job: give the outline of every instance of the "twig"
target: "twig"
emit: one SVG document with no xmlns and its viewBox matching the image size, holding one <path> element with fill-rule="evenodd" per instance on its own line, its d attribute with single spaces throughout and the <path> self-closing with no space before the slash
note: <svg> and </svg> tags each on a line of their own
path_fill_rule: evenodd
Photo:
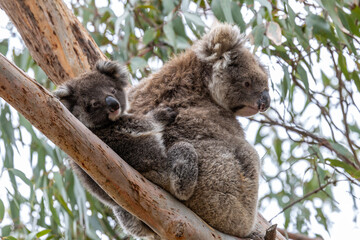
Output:
<svg viewBox="0 0 360 240">
<path fill-rule="evenodd" d="M 331 184 L 335 184 L 339 181 L 333 180 L 335 181 L 330 181 L 316 189 L 311 192 L 308 193 L 302 197 L 294 201 L 285 207 L 277 214 L 272 218 L 271 218 L 269 222 L 270 222 L 279 215 L 296 204 L 304 200 L 314 194 L 319 193 L 317 192 L 321 191 L 329 185 Z"/>
</svg>

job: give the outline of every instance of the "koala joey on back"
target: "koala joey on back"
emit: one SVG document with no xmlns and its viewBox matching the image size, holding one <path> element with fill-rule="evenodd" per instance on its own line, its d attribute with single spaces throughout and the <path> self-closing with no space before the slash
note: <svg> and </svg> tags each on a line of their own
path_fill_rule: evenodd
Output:
<svg viewBox="0 0 360 240">
<path fill-rule="evenodd" d="M 217 24 L 190 48 L 183 53 L 174 57 L 157 72 L 151 75 L 129 91 L 130 113 L 139 114 L 145 114 L 164 105 L 173 108 L 178 114 L 175 120 L 164 127 L 163 136 L 164 144 L 168 150 L 178 141 L 185 141 L 193 145 L 198 157 L 199 168 L 197 184 L 192 197 L 184 201 L 186 205 L 211 226 L 225 233 L 239 237 L 247 237 L 252 234 L 257 212 L 258 191 L 260 167 L 259 157 L 255 149 L 246 141 L 243 130 L 235 116 L 249 116 L 264 111 L 269 107 L 270 101 L 267 71 L 257 60 L 244 45 L 245 40 L 237 27 L 226 24 Z"/>
<path fill-rule="evenodd" d="M 197 154 L 192 145 L 183 141 L 178 141 L 170 148 L 166 149 L 163 143 L 162 134 L 164 127 L 174 121 L 178 113 L 167 107 L 158 108 L 144 115 L 140 114 L 126 114 L 127 97 L 124 89 L 128 80 L 128 74 L 124 67 L 115 62 L 105 61 L 98 61 L 96 69 L 77 78 L 68 81 L 57 89 L 54 93 L 70 111 L 77 118 L 130 165 L 151 181 L 168 191 L 181 200 L 188 200 L 192 195 L 197 181 L 198 169 Z M 111 197 L 106 194 L 74 161 L 70 159 L 70 165 L 83 183 L 85 188 L 105 204 L 111 207 L 121 226 L 129 233 L 138 237 L 159 238 L 148 226 L 116 204 Z"/>
</svg>

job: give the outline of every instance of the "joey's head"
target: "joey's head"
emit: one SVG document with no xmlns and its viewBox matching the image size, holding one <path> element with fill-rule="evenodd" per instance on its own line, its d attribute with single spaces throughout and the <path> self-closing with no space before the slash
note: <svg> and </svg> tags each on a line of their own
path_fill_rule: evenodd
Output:
<svg viewBox="0 0 360 240">
<path fill-rule="evenodd" d="M 84 74 L 77 78 L 68 81 L 54 91 L 54 95 L 59 98 L 62 103 L 66 106 L 73 115 L 79 119 L 82 123 L 88 127 L 100 127 L 118 119 L 125 110 L 127 102 L 126 94 L 124 89 L 128 81 L 128 73 L 126 69 L 116 62 L 106 61 L 99 61 L 96 65 L 96 69 L 90 72 Z"/>
<path fill-rule="evenodd" d="M 263 67 L 244 45 L 245 40 L 238 27 L 227 24 L 219 24 L 214 27 L 195 44 L 193 49 L 200 60 L 212 66 L 212 71 L 209 78 L 208 87 L 212 97 L 217 104 L 239 116 L 250 116 L 260 112 L 266 111 L 270 105 L 270 100 L 268 84 L 268 76 L 267 71 Z"/>
</svg>

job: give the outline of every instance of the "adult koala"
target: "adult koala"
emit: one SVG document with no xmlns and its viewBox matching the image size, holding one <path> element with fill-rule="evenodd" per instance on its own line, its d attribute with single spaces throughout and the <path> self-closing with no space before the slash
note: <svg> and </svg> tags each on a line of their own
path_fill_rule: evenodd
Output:
<svg viewBox="0 0 360 240">
<path fill-rule="evenodd" d="M 194 146 L 198 157 L 198 180 L 193 195 L 183 202 L 211 226 L 225 233 L 240 237 L 245 237 L 252 233 L 257 211 L 258 189 L 260 166 L 258 154 L 254 148 L 245 139 L 243 130 L 235 116 L 250 116 L 268 109 L 270 102 L 267 73 L 255 58 L 244 45 L 244 39 L 237 27 L 226 24 L 219 24 L 213 28 L 189 49 L 180 55 L 176 56 L 162 67 L 160 71 L 152 75 L 130 90 L 129 96 L 130 106 L 129 113 L 144 114 L 164 106 L 174 109 L 178 114 L 175 121 L 165 126 L 163 132 L 163 140 L 167 149 L 177 142 L 182 141 L 188 142 Z"/>
</svg>

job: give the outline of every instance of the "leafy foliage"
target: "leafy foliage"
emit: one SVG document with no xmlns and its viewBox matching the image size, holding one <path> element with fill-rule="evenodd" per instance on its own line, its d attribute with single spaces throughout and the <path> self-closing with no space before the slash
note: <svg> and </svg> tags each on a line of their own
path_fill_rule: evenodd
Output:
<svg viewBox="0 0 360 240">
<path fill-rule="evenodd" d="M 343 182 L 349 185 L 349 195 L 353 198 L 354 222 L 358 211 L 360 168 L 359 156 L 360 120 L 359 102 L 360 96 L 359 60 L 360 38 L 360 9 L 358 1 L 350 0 L 287 1 L 283 0 L 211 0 L 156 0 L 148 1 L 130 0 L 116 1 L 72 0 L 69 5 L 107 56 L 127 64 L 135 81 L 140 80 L 163 65 L 171 56 L 187 48 L 202 35 L 215 19 L 237 24 L 254 45 L 253 49 L 269 67 L 272 79 L 271 83 L 273 103 L 271 109 L 265 114 L 249 120 L 241 120 L 248 130 L 250 142 L 254 142 L 263 160 L 264 169 L 262 175 L 264 180 L 261 189 L 260 210 L 265 211 L 270 203 L 284 210 L 276 220 L 286 228 L 304 233 L 311 232 L 313 218 L 328 231 L 332 223 L 323 205 L 332 211 L 339 211 L 333 191 L 336 185 Z M 116 225 L 110 211 L 85 192 L 68 167 L 63 153 L 47 140 L 22 117 L 1 100 L 0 105 L 0 146 L 2 162 L 1 180 L 10 184 L 0 186 L 0 235 L 10 239 L 61 239 L 97 239 L 101 238 L 120 239 L 126 237 Z M 8 36 L 0 40 L 0 51 L 50 90 L 55 87 L 32 59 L 29 53 L 21 43 L 16 46 L 12 43 L 20 38 L 9 22 L 6 29 Z"/>
</svg>

